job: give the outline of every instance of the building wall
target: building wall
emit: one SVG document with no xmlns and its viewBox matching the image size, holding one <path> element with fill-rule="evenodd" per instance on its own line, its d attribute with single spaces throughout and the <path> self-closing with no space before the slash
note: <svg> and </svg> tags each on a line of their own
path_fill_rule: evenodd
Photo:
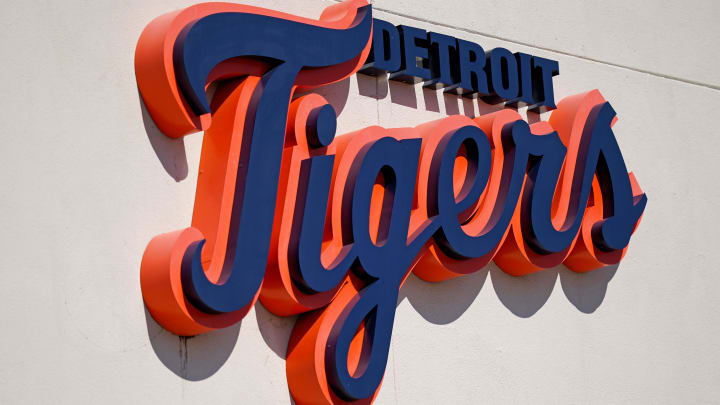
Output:
<svg viewBox="0 0 720 405">
<path fill-rule="evenodd" d="M 597 88 L 612 103 L 620 119 L 614 129 L 629 169 L 634 171 L 650 202 L 621 265 L 578 275 L 562 266 L 521 278 L 510 277 L 493 265 L 473 275 L 440 284 L 428 284 L 412 276 L 401 291 L 389 362 L 377 404 L 496 403 L 707 403 L 720 401 L 720 305 L 717 238 L 719 192 L 715 103 L 720 104 L 719 2 L 691 0 L 669 4 L 650 0 L 587 2 L 565 0 L 497 2 L 458 0 L 375 0 L 375 16 L 477 42 L 487 49 L 498 46 L 559 60 L 561 75 L 555 78 L 556 99 Z M 194 3 L 180 0 L 0 2 L 0 84 L 2 125 L 0 155 L 0 230 L 1 272 L 0 403 L 218 403 L 289 403 L 283 356 L 294 319 L 274 317 L 258 303 L 240 325 L 191 339 L 175 337 L 158 326 L 144 309 L 139 284 L 140 257 L 152 236 L 190 225 L 202 134 L 173 141 L 158 132 L 140 102 L 133 69 L 134 48 L 142 28 L 156 16 Z M 340 112 L 338 134 L 376 124 L 388 127 L 411 126 L 454 113 L 480 114 L 493 109 L 422 88 L 357 76 L 320 90 Z M 252 4 L 316 18 L 330 0 L 243 0 Z"/>
</svg>

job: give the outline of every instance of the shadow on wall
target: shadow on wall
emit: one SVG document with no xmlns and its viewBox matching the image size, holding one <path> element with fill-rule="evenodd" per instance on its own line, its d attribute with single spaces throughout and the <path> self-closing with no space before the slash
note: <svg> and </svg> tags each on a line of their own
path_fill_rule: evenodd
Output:
<svg viewBox="0 0 720 405">
<path fill-rule="evenodd" d="M 238 338 L 242 322 L 227 328 L 192 337 L 181 337 L 165 330 L 154 320 L 145 307 L 146 322 L 151 345 L 159 360 L 171 371 L 182 378 L 191 381 L 198 381 L 206 379 L 216 373 L 226 362 L 233 350 Z"/>
<path fill-rule="evenodd" d="M 141 96 L 139 96 L 139 101 L 141 109 L 143 122 L 148 139 L 158 159 L 167 173 L 178 183 L 188 177 L 188 165 L 184 141 L 183 137 L 175 139 L 167 136 L 158 129 L 146 107 Z"/>
<path fill-rule="evenodd" d="M 489 274 L 496 297 L 511 312 L 518 317 L 527 318 L 538 312 L 548 300 L 559 276 L 563 291 L 568 300 L 580 311 L 587 314 L 593 313 L 603 302 L 609 282 L 617 271 L 618 265 L 609 266 L 586 273 L 576 273 L 563 266 L 559 266 L 521 277 L 511 276 L 500 269 L 493 263 L 475 273 L 438 283 L 428 283 L 411 274 L 400 291 L 399 302 L 406 298 L 416 311 L 426 320 L 434 324 L 447 324 L 456 320 L 468 309 L 482 289 Z"/>
<path fill-rule="evenodd" d="M 422 280 L 413 274 L 408 277 L 399 294 L 398 304 L 406 298 L 415 310 L 426 320 L 434 324 L 448 324 L 458 319 L 472 304 L 484 285 L 487 278 L 490 266 L 486 266 L 478 272 L 439 283 L 430 283 Z"/>
<path fill-rule="evenodd" d="M 563 266 L 559 266 L 559 271 L 561 286 L 566 297 L 579 311 L 588 314 L 592 313 L 599 308 L 605 297 L 607 290 L 607 286 L 618 270 L 619 266 L 616 264 L 584 273 L 577 273 L 570 270 Z"/>
<path fill-rule="evenodd" d="M 385 99 L 389 94 L 391 103 L 415 109 L 420 108 L 418 104 L 419 98 L 416 92 L 420 92 L 422 97 L 425 110 L 439 113 L 443 112 L 447 115 L 455 115 L 460 114 L 472 117 L 498 111 L 504 108 L 503 104 L 490 105 L 477 98 L 469 98 L 429 88 L 425 88 L 420 85 L 415 85 L 389 80 L 387 75 L 371 76 L 359 74 L 355 76 L 360 95 L 374 98 L 378 100 Z M 442 99 L 442 109 L 440 101 Z"/>
<path fill-rule="evenodd" d="M 426 320 L 435 324 L 447 324 L 456 320 L 470 307 L 484 286 L 489 276 L 495 293 L 501 303 L 514 315 L 524 318 L 531 317 L 541 309 L 550 296 L 558 278 L 565 297 L 580 311 L 587 314 L 593 313 L 603 302 L 608 284 L 615 274 L 618 266 L 611 266 L 586 273 L 576 273 L 560 266 L 522 277 L 509 276 L 492 263 L 476 273 L 440 283 L 426 283 L 412 274 L 400 291 L 398 304 L 407 298 L 412 307 Z M 197 381 L 208 378 L 218 371 L 228 359 L 239 337 L 240 324 L 221 330 L 190 338 L 177 336 L 165 330 L 157 324 L 146 309 L 146 318 L 148 337 L 158 358 L 169 370 L 186 380 Z M 422 97 L 425 110 L 441 112 L 441 96 L 446 114 L 462 114 L 472 117 L 477 114 L 485 114 L 502 109 L 501 105 L 494 106 L 475 100 L 387 80 L 387 77 L 355 75 L 360 95 L 381 99 L 390 97 L 390 102 L 418 109 L 418 98 Z M 162 134 L 153 122 L 141 98 L 140 101 L 143 121 L 149 141 L 164 169 L 177 181 L 183 181 L 188 176 L 188 166 L 183 139 L 171 139 Z M 288 342 L 297 317 L 284 318 L 273 315 L 258 302 L 254 305 L 257 324 L 266 345 L 279 357 L 285 359 Z M 324 96 L 339 114 L 345 109 L 351 78 L 312 91 Z M 530 122 L 540 120 L 538 115 L 528 116 Z"/>
<path fill-rule="evenodd" d="M 293 98 L 296 98 L 311 93 L 315 93 L 323 96 L 334 109 L 338 116 L 343 112 L 348 98 L 350 85 L 350 78 L 343 79 L 344 80 L 318 88 L 312 90 L 308 92 L 299 93 Z"/>
<path fill-rule="evenodd" d="M 280 358 L 286 359 L 287 355 L 287 348 L 291 333 L 298 316 L 284 317 L 280 317 L 273 314 L 269 311 L 258 301 L 254 306 L 257 324 L 263 339 L 269 348 Z"/>
</svg>

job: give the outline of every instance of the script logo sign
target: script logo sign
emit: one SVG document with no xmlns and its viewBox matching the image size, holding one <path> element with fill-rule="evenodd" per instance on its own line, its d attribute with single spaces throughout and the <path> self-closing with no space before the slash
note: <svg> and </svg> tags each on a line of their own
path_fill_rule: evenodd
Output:
<svg viewBox="0 0 720 405">
<path fill-rule="evenodd" d="M 157 18 L 143 31 L 136 52 L 136 70 L 139 89 L 152 118 L 166 135 L 174 137 L 205 131 L 191 227 L 153 237 L 143 256 L 141 275 L 143 297 L 151 314 L 163 327 L 179 335 L 193 335 L 227 327 L 241 320 L 258 299 L 276 315 L 301 314 L 294 328 L 287 351 L 287 379 L 296 403 L 370 403 L 378 392 L 386 366 L 399 289 L 411 271 L 426 281 L 441 281 L 475 272 L 492 261 L 509 274 L 524 275 L 563 263 L 574 271 L 587 271 L 620 261 L 644 210 L 646 198 L 627 169 L 612 130 L 616 112 L 597 90 L 560 100 L 548 121 L 528 124 L 511 108 L 475 118 L 452 116 L 410 128 L 371 127 L 336 137 L 336 113 L 322 96 L 311 94 L 292 99 L 298 91 L 342 80 L 364 67 L 371 50 L 373 23 L 370 6 L 363 0 L 352 0 L 327 8 L 318 21 L 249 6 L 224 3 L 204 3 Z M 221 82 L 210 103 L 206 98 L 207 85 Z M 555 106 L 546 89 L 544 106 Z"/>
</svg>

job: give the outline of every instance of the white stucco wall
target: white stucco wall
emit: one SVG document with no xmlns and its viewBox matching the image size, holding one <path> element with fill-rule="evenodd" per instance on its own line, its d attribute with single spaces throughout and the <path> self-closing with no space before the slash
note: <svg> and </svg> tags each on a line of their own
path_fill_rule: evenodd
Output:
<svg viewBox="0 0 720 405">
<path fill-rule="evenodd" d="M 561 74 L 555 80 L 556 99 L 599 87 L 621 118 L 614 128 L 627 163 L 649 197 L 648 208 L 620 266 L 579 275 L 560 267 L 522 278 L 509 277 L 493 265 L 477 274 L 440 284 L 427 284 L 412 276 L 401 292 L 390 358 L 378 404 L 531 403 L 708 403 L 720 401 L 720 273 L 716 268 L 720 255 L 717 248 L 719 145 L 715 108 L 720 105 L 719 38 L 720 2 L 695 0 L 666 4 L 654 0 L 581 2 L 571 0 L 498 2 L 459 0 L 375 0 L 376 16 L 477 42 L 487 49 L 498 46 L 559 60 Z M 194 3 L 180 0 L 74 1 L 0 2 L 0 114 L 3 124 L 0 133 L 0 326 L 0 403 L 231 404 L 289 403 L 283 356 L 294 319 L 276 318 L 258 304 L 239 326 L 190 339 L 181 339 L 163 330 L 144 312 L 139 283 L 139 263 L 146 244 L 154 235 L 190 225 L 202 134 L 173 141 L 158 133 L 141 108 L 133 70 L 134 47 L 142 28 L 156 16 Z M 414 86 L 388 84 L 363 75 L 321 90 L 340 112 L 339 134 L 375 124 L 391 127 L 415 125 L 447 114 L 470 111 L 471 104 Z M 249 3 L 314 18 L 332 1 L 321 0 L 243 0 Z"/>
</svg>

